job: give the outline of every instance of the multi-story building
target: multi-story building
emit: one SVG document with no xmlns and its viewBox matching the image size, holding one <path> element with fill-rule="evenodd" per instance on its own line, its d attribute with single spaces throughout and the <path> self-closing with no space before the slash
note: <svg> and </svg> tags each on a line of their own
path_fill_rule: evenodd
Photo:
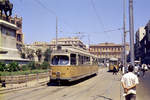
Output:
<svg viewBox="0 0 150 100">
<path fill-rule="evenodd" d="M 8 22 L 9 22 L 16 25 L 18 29 L 17 29 L 16 33 L 16 37 L 17 45 L 16 43 L 18 50 L 20 47 L 21 46 L 22 46 L 24 42 L 24 36 L 22 30 L 22 17 L 17 17 L 17 15 L 13 16 L 15 17 L 9 17 Z M 6 20 L 6 16 L 4 14 L 2 17 L 3 20 Z"/>
<path fill-rule="evenodd" d="M 73 46 L 78 47 L 84 49 L 86 49 L 86 45 L 84 45 L 82 41 L 76 37 L 72 37 L 74 38 L 58 38 L 57 43 L 57 45 L 64 46 Z M 55 48 L 56 44 L 56 39 L 54 39 L 50 42 L 50 46 L 53 48 Z"/>
<path fill-rule="evenodd" d="M 146 45 L 145 52 L 146 50 L 146 55 L 144 59 L 145 63 L 150 64 L 150 19 L 149 21 L 145 27 L 146 32 L 145 45 Z"/>
<path fill-rule="evenodd" d="M 136 40 L 135 47 L 135 58 L 136 60 L 140 60 L 142 58 L 140 57 L 142 53 L 140 47 L 141 49 L 141 43 L 140 43 L 143 39 L 146 34 L 145 29 L 145 27 L 140 27 L 136 33 L 135 40 Z"/>
<path fill-rule="evenodd" d="M 139 38 L 140 36 L 138 37 L 136 34 L 136 41 L 135 46 L 136 44 L 135 49 L 135 54 L 136 60 L 140 60 L 142 64 L 143 63 L 150 64 L 150 19 L 149 21 L 144 28 L 144 29 L 142 27 L 142 30 L 144 30 L 145 29 L 145 34 L 144 31 L 142 31 L 141 32 L 141 38 Z"/>
<path fill-rule="evenodd" d="M 16 37 L 17 35 L 17 31 L 20 30 L 20 27 L 17 26 L 17 22 L 16 24 L 11 22 L 15 21 L 18 22 L 14 19 L 16 18 L 9 18 L 8 22 L 7 20 L 3 20 L 3 18 L 1 18 L 0 21 L 0 30 L 1 28 L 0 33 L 0 61 L 3 61 L 7 63 L 12 62 L 10 61 L 14 61 L 24 64 L 22 63 L 26 63 L 30 60 L 24 59 L 22 59 L 18 49 L 18 44 L 17 46 L 18 42 Z"/>
<path fill-rule="evenodd" d="M 121 44 L 109 43 L 99 43 L 101 44 L 94 45 L 90 45 L 89 48 L 90 53 L 91 53 L 98 56 L 99 58 L 103 59 L 116 58 L 121 59 L 122 58 L 123 50 L 123 46 Z M 127 43 L 126 47 L 128 53 L 129 51 L 129 45 Z"/>
<path fill-rule="evenodd" d="M 47 49 L 51 49 L 51 50 L 55 48 L 56 46 L 56 41 L 54 38 L 50 43 L 44 42 L 35 42 L 31 44 L 27 44 L 26 43 L 25 48 L 28 48 L 34 51 L 34 55 L 33 53 L 34 57 L 34 59 L 32 60 L 38 61 L 37 58 L 36 54 L 35 54 L 38 49 L 40 49 L 43 54 Z M 72 37 L 74 38 L 58 38 L 57 44 L 60 46 L 73 46 L 78 47 L 84 49 L 86 49 L 86 47 L 83 43 L 83 42 L 78 39 L 79 38 Z M 42 57 L 42 62 L 44 59 L 42 55 Z"/>
</svg>

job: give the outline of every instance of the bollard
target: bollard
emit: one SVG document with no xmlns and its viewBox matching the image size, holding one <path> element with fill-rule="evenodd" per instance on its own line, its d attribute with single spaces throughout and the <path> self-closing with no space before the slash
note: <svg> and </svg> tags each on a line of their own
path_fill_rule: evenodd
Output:
<svg viewBox="0 0 150 100">
<path fill-rule="evenodd" d="M 25 79 L 26 87 L 28 86 L 27 81 L 28 83 L 28 75 L 29 74 L 25 73 L 25 77 L 26 81 Z"/>
<path fill-rule="evenodd" d="M 11 85 L 11 88 L 13 88 L 13 76 L 11 71 L 11 81 L 10 79 L 11 83 L 10 81 Z"/>
<path fill-rule="evenodd" d="M 37 80 L 37 84 L 39 84 L 39 73 L 37 71 L 37 78 L 36 76 Z"/>
</svg>

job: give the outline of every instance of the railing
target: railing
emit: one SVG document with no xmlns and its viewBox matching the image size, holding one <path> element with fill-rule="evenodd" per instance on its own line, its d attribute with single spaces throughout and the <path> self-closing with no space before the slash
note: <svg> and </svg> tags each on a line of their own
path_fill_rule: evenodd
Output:
<svg viewBox="0 0 150 100">
<path fill-rule="evenodd" d="M 2 87 L 5 87 L 10 84 L 10 85 L 13 84 L 17 84 L 26 83 L 26 84 L 30 82 L 35 81 L 37 83 L 42 79 L 47 79 L 44 81 L 49 81 L 51 75 L 51 71 L 47 71 L 49 72 L 40 73 L 32 74 L 19 75 L 15 76 L 10 75 L 12 76 L 0 76 L 0 81 L 2 85 Z"/>
</svg>

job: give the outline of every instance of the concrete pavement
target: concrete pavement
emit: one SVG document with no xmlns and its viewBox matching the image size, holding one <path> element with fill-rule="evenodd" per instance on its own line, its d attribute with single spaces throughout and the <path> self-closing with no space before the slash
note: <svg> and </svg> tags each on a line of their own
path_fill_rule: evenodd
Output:
<svg viewBox="0 0 150 100">
<path fill-rule="evenodd" d="M 124 97 L 122 96 L 123 92 L 122 85 L 121 87 L 120 80 L 122 76 L 119 72 L 117 75 L 112 75 L 112 73 L 111 72 L 107 72 L 107 68 L 102 68 L 104 69 L 100 69 L 98 75 L 94 77 L 88 79 L 75 84 L 73 84 L 69 86 L 52 86 L 54 85 L 46 86 L 39 86 L 26 89 L 22 89 L 18 91 L 14 91 L 3 94 L 0 94 L 0 100 L 124 100 Z M 139 78 L 140 83 L 137 87 L 137 100 L 150 100 L 149 97 L 150 99 L 150 71 L 149 71 L 147 72 L 146 72 L 145 76 Z M 32 84 L 32 86 L 34 85 L 36 84 Z"/>
<path fill-rule="evenodd" d="M 43 86 L 35 88 L 33 88 L 17 91 L 12 92 L 4 94 L 4 99 L 2 100 L 123 100 L 122 94 L 122 90 L 120 82 L 121 74 L 116 75 L 112 75 L 112 73 L 111 72 L 107 72 L 107 68 L 102 68 L 104 69 L 100 69 L 98 75 L 89 79 L 82 81 L 76 84 L 74 84 L 70 86 Z"/>
<path fill-rule="evenodd" d="M 140 78 L 139 76 L 139 85 L 137 87 L 137 100 L 150 100 L 150 70 L 146 72 L 144 77 L 142 77 L 142 74 Z"/>
</svg>

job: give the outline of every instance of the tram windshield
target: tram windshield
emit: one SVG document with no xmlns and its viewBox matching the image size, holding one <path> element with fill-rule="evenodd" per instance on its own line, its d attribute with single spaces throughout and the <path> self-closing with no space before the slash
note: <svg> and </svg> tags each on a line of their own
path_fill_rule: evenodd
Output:
<svg viewBox="0 0 150 100">
<path fill-rule="evenodd" d="M 118 64 L 118 60 L 114 58 L 112 58 L 109 60 L 109 64 L 112 65 L 117 65 Z"/>
<path fill-rule="evenodd" d="M 109 64 L 112 65 L 117 65 L 117 61 L 109 61 Z"/>
<path fill-rule="evenodd" d="M 52 60 L 52 65 L 65 65 L 69 64 L 69 57 L 64 55 L 57 55 L 53 57 Z"/>
</svg>

